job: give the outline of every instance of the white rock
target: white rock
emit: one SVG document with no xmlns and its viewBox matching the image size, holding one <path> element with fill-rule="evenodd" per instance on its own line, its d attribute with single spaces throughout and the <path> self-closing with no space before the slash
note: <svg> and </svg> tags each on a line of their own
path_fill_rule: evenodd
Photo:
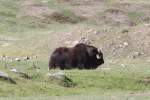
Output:
<svg viewBox="0 0 150 100">
<path fill-rule="evenodd" d="M 122 67 L 126 67 L 125 64 L 121 64 Z"/>
<path fill-rule="evenodd" d="M 48 73 L 47 76 L 54 77 L 58 79 L 64 78 L 65 77 L 65 73 L 61 72 L 57 72 L 55 73 Z"/>
<path fill-rule="evenodd" d="M 14 68 L 12 69 L 9 70 L 16 73 L 19 72 Z"/>
<path fill-rule="evenodd" d="M 123 46 L 128 46 L 128 43 L 126 42 L 122 43 L 125 45 Z"/>
<path fill-rule="evenodd" d="M 8 77 L 8 74 L 4 73 L 5 72 L 0 71 L 0 76 Z"/>
<path fill-rule="evenodd" d="M 30 57 L 26 56 L 27 57 L 23 57 L 23 60 L 30 60 Z"/>
<path fill-rule="evenodd" d="M 89 33 L 94 31 L 94 29 L 90 29 L 86 32 Z"/>
<path fill-rule="evenodd" d="M 2 78 L 6 80 L 7 81 L 11 82 L 12 84 L 16 84 L 16 82 L 10 77 L 9 77 L 7 73 L 0 71 L 0 78 Z"/>
<path fill-rule="evenodd" d="M 19 58 L 15 58 L 15 61 L 21 61 L 21 59 Z"/>
</svg>

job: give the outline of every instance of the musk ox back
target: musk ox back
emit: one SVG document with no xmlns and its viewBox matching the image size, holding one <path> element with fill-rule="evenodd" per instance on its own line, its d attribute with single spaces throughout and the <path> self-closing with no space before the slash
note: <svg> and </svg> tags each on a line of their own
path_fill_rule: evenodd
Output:
<svg viewBox="0 0 150 100">
<path fill-rule="evenodd" d="M 68 69 L 76 68 L 81 69 L 94 69 L 98 67 L 100 65 L 104 63 L 103 55 L 101 51 L 96 48 L 96 47 L 88 45 L 82 43 L 78 43 L 78 44 L 71 48 L 66 47 L 62 47 L 56 48 L 52 54 L 51 54 L 49 62 L 49 69 L 58 68 L 63 69 L 61 70 Z"/>
</svg>

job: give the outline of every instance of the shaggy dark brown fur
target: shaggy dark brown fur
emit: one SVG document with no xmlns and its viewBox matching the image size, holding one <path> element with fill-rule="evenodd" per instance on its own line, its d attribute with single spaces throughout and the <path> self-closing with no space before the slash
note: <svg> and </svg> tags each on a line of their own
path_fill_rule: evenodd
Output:
<svg viewBox="0 0 150 100">
<path fill-rule="evenodd" d="M 78 68 L 81 69 L 94 69 L 98 67 L 100 65 L 104 63 L 103 55 L 101 51 L 98 51 L 98 49 L 96 47 L 88 45 L 81 43 L 78 44 L 71 48 L 63 47 L 56 48 L 55 50 L 50 57 L 49 64 L 49 69 L 56 68 L 58 67 L 63 70 L 66 69 Z M 99 56 L 99 58 L 96 57 Z"/>
</svg>

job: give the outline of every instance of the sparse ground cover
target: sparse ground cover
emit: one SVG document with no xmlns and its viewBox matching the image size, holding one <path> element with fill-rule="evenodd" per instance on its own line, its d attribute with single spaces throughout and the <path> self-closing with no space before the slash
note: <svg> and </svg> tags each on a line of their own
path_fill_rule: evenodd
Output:
<svg viewBox="0 0 150 100">
<path fill-rule="evenodd" d="M 130 55 L 135 52 L 140 52 L 144 53 L 144 56 L 148 56 L 150 54 L 148 49 L 149 47 L 149 24 L 150 20 L 149 16 L 150 12 L 150 2 L 147 0 L 124 1 L 116 0 L 94 0 L 90 1 L 86 0 L 81 1 L 79 0 L 70 0 L 66 1 L 66 0 L 61 1 L 55 0 L 14 0 L 16 1 L 8 0 L 2 0 L 0 3 L 1 7 L 0 12 L 0 53 L 1 55 L 5 54 L 11 56 L 35 55 L 44 56 L 48 56 L 51 51 L 56 47 L 63 45 L 67 45 L 66 42 L 79 40 L 82 36 L 92 41 L 92 44 L 98 47 L 102 48 L 103 52 L 104 52 L 105 56 L 112 57 L 125 57 Z M 140 35 L 140 37 L 137 41 L 137 35 Z M 126 41 L 127 45 L 124 47 L 123 45 Z M 139 49 L 137 46 L 135 45 L 139 45 Z M 140 43 L 137 42 L 140 41 Z"/>
</svg>

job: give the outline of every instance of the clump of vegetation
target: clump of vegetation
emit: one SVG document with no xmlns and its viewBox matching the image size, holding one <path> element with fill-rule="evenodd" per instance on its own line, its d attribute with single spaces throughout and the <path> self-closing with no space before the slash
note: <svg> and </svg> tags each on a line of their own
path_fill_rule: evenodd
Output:
<svg viewBox="0 0 150 100">
<path fill-rule="evenodd" d="M 81 21 L 85 19 L 76 15 L 70 10 L 63 10 L 62 12 L 64 17 L 66 21 L 73 23 L 81 22 Z"/>
<path fill-rule="evenodd" d="M 85 19 L 76 15 L 71 11 L 67 9 L 68 10 L 64 9 L 66 10 L 62 10 L 57 12 L 57 11 L 51 14 L 47 15 L 44 16 L 46 16 L 46 20 L 59 22 L 60 23 L 77 23 L 82 21 L 83 20 Z"/>
<path fill-rule="evenodd" d="M 131 20 L 135 23 L 138 24 L 142 23 L 142 18 L 144 15 L 145 14 L 141 12 L 137 12 L 133 11 L 135 12 L 129 12 L 128 15 L 130 19 Z"/>
<path fill-rule="evenodd" d="M 66 76 L 61 76 L 60 78 L 54 77 L 49 77 L 51 83 L 52 82 L 55 84 L 57 84 L 64 87 L 72 87 L 76 86 L 76 82 L 75 84 L 72 79 Z"/>
</svg>

